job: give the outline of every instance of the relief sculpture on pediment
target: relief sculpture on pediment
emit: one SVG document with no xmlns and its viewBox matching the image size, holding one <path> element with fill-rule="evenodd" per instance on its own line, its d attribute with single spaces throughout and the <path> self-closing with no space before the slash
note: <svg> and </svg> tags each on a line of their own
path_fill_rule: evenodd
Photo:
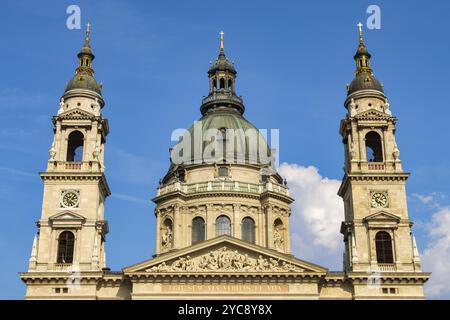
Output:
<svg viewBox="0 0 450 320">
<path fill-rule="evenodd" d="M 147 270 L 151 272 L 177 272 L 181 271 L 190 272 L 231 271 L 238 272 L 242 271 L 249 272 L 301 272 L 305 270 L 288 262 L 280 259 L 275 259 L 271 257 L 264 257 L 260 255 L 256 258 L 251 257 L 247 254 L 241 253 L 236 250 L 233 250 L 227 247 L 223 247 L 219 249 L 214 250 L 195 258 L 188 256 L 178 258 L 171 263 L 163 262 Z"/>
</svg>

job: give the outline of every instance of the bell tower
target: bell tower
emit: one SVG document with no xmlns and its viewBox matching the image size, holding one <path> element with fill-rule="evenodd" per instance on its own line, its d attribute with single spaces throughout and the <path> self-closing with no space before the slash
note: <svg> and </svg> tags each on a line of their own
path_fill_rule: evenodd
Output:
<svg viewBox="0 0 450 320">
<path fill-rule="evenodd" d="M 44 184 L 43 200 L 41 217 L 37 224 L 38 230 L 34 240 L 28 274 L 47 272 L 100 271 L 106 266 L 105 257 L 105 236 L 108 231 L 108 224 L 104 217 L 104 203 L 110 192 L 104 173 L 104 147 L 108 130 L 108 122 L 102 115 L 101 110 L 105 104 L 101 94 L 101 87 L 95 79 L 92 64 L 94 57 L 90 44 L 90 27 L 88 23 L 84 44 L 78 55 L 79 63 L 74 76 L 67 84 L 64 94 L 61 98 L 57 115 L 52 118 L 54 138 L 50 148 L 46 171 L 40 174 Z"/>
<path fill-rule="evenodd" d="M 375 77 L 370 64 L 371 56 L 365 45 L 362 32 L 362 24 L 359 23 L 359 45 L 355 55 L 356 67 L 354 79 L 347 88 L 347 97 L 344 104 L 348 114 L 340 123 L 340 133 L 343 139 L 345 159 L 344 169 L 345 173 L 339 192 L 344 201 L 345 219 L 340 228 L 345 240 L 344 270 L 350 272 L 421 272 L 420 260 L 414 237 L 411 230 L 413 224 L 408 215 L 405 184 L 409 174 L 403 170 L 399 149 L 396 142 L 396 125 L 397 119 L 392 113 L 382 85 Z"/>
</svg>

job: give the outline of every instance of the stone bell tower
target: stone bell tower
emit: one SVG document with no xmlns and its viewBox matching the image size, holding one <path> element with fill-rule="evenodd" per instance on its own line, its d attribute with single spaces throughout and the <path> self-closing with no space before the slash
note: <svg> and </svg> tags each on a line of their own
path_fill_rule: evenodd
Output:
<svg viewBox="0 0 450 320">
<path fill-rule="evenodd" d="M 102 117 L 101 110 L 105 104 L 101 94 L 101 87 L 95 79 L 92 64 L 94 57 L 90 45 L 90 32 L 88 23 L 84 45 L 78 55 L 79 65 L 74 76 L 68 83 L 60 102 L 59 110 L 52 120 L 54 137 L 49 153 L 50 155 L 45 172 L 40 173 L 44 186 L 43 200 L 41 217 L 37 224 L 38 230 L 34 240 L 31 257 L 29 261 L 29 272 L 20 276 L 28 285 L 34 274 L 50 274 L 62 276 L 68 272 L 101 271 L 105 264 L 105 236 L 108 231 L 108 225 L 104 218 L 104 203 L 110 192 L 104 173 L 104 146 L 109 129 L 107 120 Z M 40 294 L 45 296 L 52 295 L 52 287 L 41 288 Z M 34 292 L 27 285 L 27 298 Z"/>
<path fill-rule="evenodd" d="M 339 192 L 344 201 L 345 209 L 345 219 L 341 228 L 345 242 L 344 267 L 345 271 L 404 272 L 421 272 L 420 260 L 414 237 L 411 231 L 412 222 L 409 218 L 408 214 L 405 184 L 409 174 L 403 170 L 395 135 L 397 118 L 393 115 L 382 85 L 374 76 L 370 63 L 371 56 L 364 43 L 361 24 L 359 24 L 359 45 L 354 58 L 356 62 L 355 78 L 348 87 L 346 103 L 347 117 L 341 121 L 340 130 L 343 140 L 345 155 L 345 174 Z"/>
</svg>

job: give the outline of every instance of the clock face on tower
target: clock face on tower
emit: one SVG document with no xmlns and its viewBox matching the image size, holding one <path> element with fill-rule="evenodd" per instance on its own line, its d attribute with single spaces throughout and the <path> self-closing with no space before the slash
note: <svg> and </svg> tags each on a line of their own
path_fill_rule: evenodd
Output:
<svg viewBox="0 0 450 320">
<path fill-rule="evenodd" d="M 386 192 L 372 192 L 371 197 L 371 205 L 373 208 L 377 208 L 382 207 L 384 208 L 388 206 L 388 197 Z"/>
<path fill-rule="evenodd" d="M 64 191 L 62 195 L 62 199 L 61 203 L 62 207 L 71 208 L 79 207 L 78 206 L 79 200 L 79 192 L 75 191 Z"/>
</svg>

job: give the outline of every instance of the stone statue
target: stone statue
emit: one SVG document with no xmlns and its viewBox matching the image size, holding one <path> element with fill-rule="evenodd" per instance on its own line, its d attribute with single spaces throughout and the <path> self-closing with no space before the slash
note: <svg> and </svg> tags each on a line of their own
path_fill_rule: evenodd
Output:
<svg viewBox="0 0 450 320">
<path fill-rule="evenodd" d="M 349 115 L 350 117 L 354 117 L 356 114 L 356 104 L 353 98 L 352 98 L 350 103 L 349 106 Z"/>
<path fill-rule="evenodd" d="M 351 160 L 355 159 L 356 153 L 354 149 L 353 142 L 350 142 L 348 146 L 349 146 L 349 150 L 350 158 Z"/>
<path fill-rule="evenodd" d="M 280 231 L 281 231 L 279 227 L 275 227 L 274 230 L 274 246 L 277 248 L 283 248 L 284 240 L 282 235 Z"/>
<path fill-rule="evenodd" d="M 55 142 L 53 142 L 51 147 L 49 151 L 50 159 L 50 160 L 54 160 L 56 155 L 55 144 Z"/>
<path fill-rule="evenodd" d="M 398 161 L 399 160 L 400 152 L 396 144 L 395 143 L 394 149 L 392 155 L 393 153 L 394 160 Z"/>
<path fill-rule="evenodd" d="M 164 230 L 162 235 L 161 242 L 163 248 L 170 248 L 172 245 L 172 240 L 173 236 L 171 227 L 168 225 L 167 225 Z"/>
<path fill-rule="evenodd" d="M 267 259 L 263 258 L 260 254 L 257 260 L 256 270 L 258 271 L 262 271 L 266 270 L 269 266 Z"/>
<path fill-rule="evenodd" d="M 95 103 L 93 105 L 93 111 L 94 115 L 99 116 L 100 114 L 100 104 L 97 97 L 96 99 L 95 97 Z"/>
<path fill-rule="evenodd" d="M 94 150 L 93 152 L 93 156 L 94 160 L 99 160 L 100 150 L 100 148 L 98 144 L 95 144 Z"/>
<path fill-rule="evenodd" d="M 390 105 L 387 99 L 386 98 L 385 107 L 385 113 L 389 115 L 390 116 L 392 116 L 392 113 L 390 109 Z"/>
<path fill-rule="evenodd" d="M 59 105 L 59 109 L 57 113 L 57 115 L 60 115 L 64 110 L 64 98 L 61 98 L 60 101 Z"/>
</svg>

